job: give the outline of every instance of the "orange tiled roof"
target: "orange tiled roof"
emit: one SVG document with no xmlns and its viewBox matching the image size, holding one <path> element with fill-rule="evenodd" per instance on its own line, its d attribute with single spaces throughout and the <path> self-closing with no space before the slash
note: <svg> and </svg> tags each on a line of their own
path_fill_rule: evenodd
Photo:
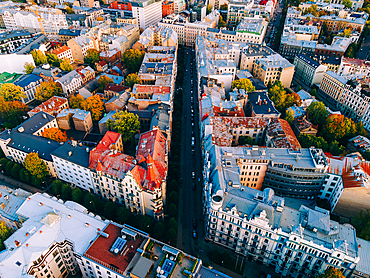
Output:
<svg viewBox="0 0 370 278">
<path fill-rule="evenodd" d="M 71 49 L 67 46 L 63 46 L 61 47 L 60 47 L 56 49 L 55 49 L 51 52 L 56 55 L 58 55 L 66 51 L 70 50 Z"/>
<path fill-rule="evenodd" d="M 275 147 L 280 148 L 290 148 L 296 150 L 300 150 L 301 146 L 299 142 L 289 124 L 286 120 L 273 118 L 275 119 L 272 119 L 267 129 L 267 134 L 271 137 Z"/>
<path fill-rule="evenodd" d="M 56 113 L 60 110 L 63 105 L 67 104 L 67 106 L 62 109 L 67 108 L 68 108 L 68 101 L 66 98 L 61 97 L 57 96 L 53 96 L 48 100 L 44 102 L 30 111 L 28 112 L 31 113 L 37 113 L 42 111 L 55 116 Z"/>
</svg>

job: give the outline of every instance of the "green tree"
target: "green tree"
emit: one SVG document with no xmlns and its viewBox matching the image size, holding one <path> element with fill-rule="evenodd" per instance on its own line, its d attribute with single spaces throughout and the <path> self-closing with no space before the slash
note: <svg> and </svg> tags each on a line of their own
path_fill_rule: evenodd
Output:
<svg viewBox="0 0 370 278">
<path fill-rule="evenodd" d="M 35 66 L 31 63 L 26 62 L 24 65 L 24 72 L 27 74 L 31 74 L 35 68 Z"/>
<path fill-rule="evenodd" d="M 71 96 L 69 100 L 69 104 L 70 108 L 75 109 L 82 109 L 83 103 L 86 100 L 79 94 L 75 95 L 77 96 Z"/>
<path fill-rule="evenodd" d="M 326 121 L 326 119 L 329 113 L 326 108 L 323 102 L 312 102 L 310 106 L 307 109 L 307 114 L 309 119 L 312 124 L 317 125 L 318 125 L 320 129 L 325 123 Z"/>
<path fill-rule="evenodd" d="M 224 3 L 226 4 L 224 4 L 220 6 L 220 10 L 228 10 L 228 4 Z"/>
<path fill-rule="evenodd" d="M 84 195 L 83 191 L 79 188 L 74 188 L 72 191 L 72 199 L 75 203 L 76 202 L 80 204 L 83 204 L 84 199 Z"/>
<path fill-rule="evenodd" d="M 88 51 L 87 49 L 87 54 L 84 59 L 84 62 L 89 65 L 92 66 L 96 65 L 95 64 L 95 62 L 99 61 L 100 57 L 99 52 L 97 50 L 93 49 L 89 49 Z"/>
<path fill-rule="evenodd" d="M 31 176 L 28 170 L 24 168 L 22 168 L 19 173 L 19 176 L 20 180 L 27 183 L 30 182 L 30 176 Z"/>
<path fill-rule="evenodd" d="M 61 191 L 62 185 L 65 183 L 60 180 L 56 180 L 52 182 L 51 189 L 51 194 L 55 196 L 61 195 Z"/>
<path fill-rule="evenodd" d="M 219 16 L 219 20 L 218 27 L 219 29 L 225 27 L 226 25 L 226 23 L 223 19 L 221 15 Z"/>
<path fill-rule="evenodd" d="M 317 99 L 318 99 L 318 94 L 316 89 L 311 89 L 309 92 L 309 94 L 313 96 Z"/>
<path fill-rule="evenodd" d="M 70 185 L 66 183 L 62 183 L 61 188 L 61 196 L 63 199 L 70 200 L 72 197 L 72 189 Z"/>
<path fill-rule="evenodd" d="M 176 191 L 172 191 L 169 195 L 169 199 L 172 203 L 177 204 L 178 202 L 178 193 Z"/>
<path fill-rule="evenodd" d="M 13 167 L 15 164 L 14 162 L 9 160 L 5 166 L 5 172 L 7 175 L 11 175 L 11 171 Z"/>
<path fill-rule="evenodd" d="M 345 278 L 345 277 L 341 271 L 339 269 L 330 267 L 324 271 L 324 273 L 316 277 L 319 278 Z"/>
<path fill-rule="evenodd" d="M 98 92 L 100 93 L 104 93 L 104 90 L 107 85 L 107 84 L 112 83 L 113 83 L 113 80 L 109 77 L 105 75 L 101 76 L 100 77 L 98 80 L 99 87 L 98 88 Z"/>
<path fill-rule="evenodd" d="M 294 120 L 294 115 L 295 115 L 293 110 L 288 108 L 286 111 L 286 114 L 284 118 L 291 126 Z"/>
<path fill-rule="evenodd" d="M 0 251 L 4 249 L 5 249 L 4 241 L 13 233 L 12 229 L 8 228 L 3 220 L 2 222 L 1 220 L 0 225 Z"/>
<path fill-rule="evenodd" d="M 355 226 L 356 230 L 356 235 L 361 238 L 365 240 L 370 241 L 370 209 L 365 210 L 367 211 L 360 210 L 362 211 L 353 219 L 353 225 Z"/>
<path fill-rule="evenodd" d="M 352 2 L 349 0 L 343 0 L 342 3 L 345 7 L 350 8 L 352 8 Z"/>
<path fill-rule="evenodd" d="M 32 50 L 30 53 L 32 56 L 36 66 L 42 65 L 47 63 L 47 59 L 43 52 L 39 50 Z"/>
<path fill-rule="evenodd" d="M 127 208 L 123 207 L 120 207 L 117 212 L 117 216 L 119 223 L 123 224 L 126 223 L 130 216 L 130 214 Z"/>
<path fill-rule="evenodd" d="M 128 75 L 125 80 L 125 85 L 131 88 L 136 84 L 140 84 L 140 79 L 137 73 L 132 73 Z"/>
<path fill-rule="evenodd" d="M 353 58 L 355 57 L 358 50 L 358 45 L 354 42 L 350 44 L 347 49 L 344 55 L 345 57 L 349 58 Z"/>
<path fill-rule="evenodd" d="M 333 114 L 328 116 L 324 125 L 321 133 L 325 139 L 329 142 L 331 142 L 335 140 L 341 140 L 346 136 L 347 139 L 355 134 L 356 130 L 356 126 L 354 122 L 350 119 L 342 115 Z"/>
<path fill-rule="evenodd" d="M 10 172 L 11 176 L 16 179 L 20 179 L 20 170 L 24 168 L 19 164 L 15 164 L 12 168 Z"/>
<path fill-rule="evenodd" d="M 257 144 L 253 138 L 249 136 L 239 136 L 238 143 L 239 146 L 250 145 L 257 145 Z"/>
<path fill-rule="evenodd" d="M 40 159 L 37 153 L 31 152 L 25 157 L 24 166 L 31 174 L 31 175 L 36 177 L 41 180 L 45 178 L 49 173 L 46 165 L 45 162 Z"/>
<path fill-rule="evenodd" d="M 122 140 L 125 142 L 132 140 L 134 135 L 139 131 L 140 125 L 139 119 L 138 116 L 133 114 L 126 111 L 121 111 L 113 115 L 112 119 L 109 119 L 107 123 L 108 128 L 109 128 L 116 131 L 122 135 Z"/>
<path fill-rule="evenodd" d="M 145 54 L 145 52 L 137 50 L 138 49 L 129 49 L 125 51 L 122 56 L 122 60 L 125 64 L 127 68 L 131 73 L 136 72 L 138 72 Z"/>
<path fill-rule="evenodd" d="M 20 101 L 27 96 L 26 95 L 24 92 L 23 92 L 21 87 L 16 85 L 12 83 L 4 83 L 0 85 L 0 97 L 3 97 L 5 101 Z"/>
<path fill-rule="evenodd" d="M 54 96 L 62 96 L 62 89 L 58 82 L 51 81 L 47 81 L 45 82 L 41 82 L 40 86 L 36 88 L 36 91 L 35 98 L 41 101 L 45 101 L 49 99 Z"/>
<path fill-rule="evenodd" d="M 171 203 L 168 207 L 168 214 L 172 217 L 177 217 L 177 205 L 173 203 Z"/>
<path fill-rule="evenodd" d="M 104 214 L 107 218 L 112 219 L 116 219 L 116 208 L 115 204 L 109 201 L 105 203 L 104 210 Z"/>
<path fill-rule="evenodd" d="M 173 228 L 171 229 L 177 230 L 177 222 L 175 218 L 173 217 L 172 216 L 169 220 L 168 224 L 168 228 Z"/>
<path fill-rule="evenodd" d="M 234 80 L 232 83 L 232 89 L 236 88 L 239 89 L 243 89 L 247 92 L 251 92 L 255 90 L 255 88 L 252 83 L 248 78 L 244 78 L 242 79 Z"/>
<path fill-rule="evenodd" d="M 4 157 L 5 158 L 1 158 L 0 161 L 0 167 L 1 171 L 5 171 L 5 167 L 8 162 L 9 160 L 10 162 L 10 160 Z"/>
<path fill-rule="evenodd" d="M 213 9 L 212 5 L 208 4 L 210 5 L 207 5 L 206 12 L 207 15 L 211 13 Z"/>
<path fill-rule="evenodd" d="M 298 138 L 298 140 L 303 148 L 309 148 L 312 146 L 321 149 L 325 152 L 328 151 L 328 144 L 324 138 L 319 136 L 319 137 L 302 133 Z"/>
<path fill-rule="evenodd" d="M 64 59 L 60 61 L 60 65 L 59 67 L 62 71 L 69 72 L 73 70 L 73 66 L 70 63 L 70 59 L 66 59 L 68 58 Z"/>
<path fill-rule="evenodd" d="M 343 152 L 345 148 L 344 146 L 339 145 L 339 142 L 335 140 L 333 141 L 329 144 L 329 148 L 328 150 L 332 155 L 337 156 L 341 155 Z"/>
<path fill-rule="evenodd" d="M 49 64 L 55 67 L 59 67 L 60 65 L 60 60 L 56 54 L 51 53 L 47 53 L 46 55 L 47 61 Z"/>
<path fill-rule="evenodd" d="M 159 221 L 155 223 L 155 226 L 153 232 L 153 237 L 159 240 L 163 240 L 163 238 L 166 228 L 165 230 L 165 225 L 163 224 L 164 223 Z"/>
<path fill-rule="evenodd" d="M 171 228 L 169 230 L 168 228 L 167 235 L 168 238 L 170 243 L 173 244 L 174 244 L 174 241 L 175 243 L 177 237 L 177 233 L 175 229 Z"/>
</svg>

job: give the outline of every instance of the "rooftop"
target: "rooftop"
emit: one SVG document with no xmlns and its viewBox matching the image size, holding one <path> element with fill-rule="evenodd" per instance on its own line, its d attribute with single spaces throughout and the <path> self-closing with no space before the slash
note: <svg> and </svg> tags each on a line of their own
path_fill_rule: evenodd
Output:
<svg viewBox="0 0 370 278">
<path fill-rule="evenodd" d="M 19 188 L 15 190 L 9 188 L 5 186 L 0 186 L 0 214 L 5 218 L 9 219 L 13 221 L 18 221 L 18 216 L 16 213 L 18 209 L 23 203 L 31 194 L 31 193 Z"/>
<path fill-rule="evenodd" d="M 289 124 L 286 120 L 274 118 L 270 122 L 267 129 L 267 134 L 270 138 L 271 136 L 271 141 L 274 147 L 279 148 L 286 148 L 291 149 L 298 150 L 302 147 L 301 146 L 292 129 Z"/>
<path fill-rule="evenodd" d="M 320 64 L 319 63 L 304 55 L 302 54 L 300 54 L 296 56 L 299 60 L 300 59 L 305 62 L 310 66 L 316 69 L 316 68 L 320 66 Z"/>
<path fill-rule="evenodd" d="M 64 45 L 56 49 L 52 50 L 52 53 L 56 55 L 58 55 L 66 51 L 70 50 L 70 48 L 68 46 Z"/>
<path fill-rule="evenodd" d="M 66 142 L 58 148 L 51 153 L 52 156 L 55 156 L 86 168 L 88 168 L 89 164 L 89 158 L 90 150 L 88 147 L 84 146 L 81 144 L 74 143 L 70 141 Z"/>
<path fill-rule="evenodd" d="M 271 114 L 280 115 L 280 114 L 276 109 L 274 106 L 273 102 L 269 99 L 268 94 L 265 90 L 261 92 L 252 92 L 248 94 L 248 100 L 251 105 L 253 110 L 255 114 L 260 115 L 267 115 Z"/>
<path fill-rule="evenodd" d="M 352 138 L 348 140 L 348 143 L 350 143 L 360 150 L 363 151 L 370 150 L 370 139 L 369 139 L 366 137 L 359 135 L 357 136 Z"/>
<path fill-rule="evenodd" d="M 68 105 L 68 100 L 65 98 L 57 96 L 54 96 L 49 99 L 33 109 L 28 112 L 30 115 L 30 113 L 35 114 L 42 111 L 51 115 L 55 116 L 62 107 L 67 107 L 64 105 Z"/>
<path fill-rule="evenodd" d="M 63 109 L 57 116 L 57 118 L 64 117 L 65 117 L 70 114 L 72 114 L 72 117 L 81 120 L 85 120 L 91 113 L 88 111 L 83 110 L 79 109 Z"/>
</svg>

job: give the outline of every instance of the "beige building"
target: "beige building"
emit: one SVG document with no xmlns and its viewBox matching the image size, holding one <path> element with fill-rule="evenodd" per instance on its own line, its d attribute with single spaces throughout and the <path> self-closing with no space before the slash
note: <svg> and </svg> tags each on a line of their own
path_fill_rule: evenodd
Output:
<svg viewBox="0 0 370 278">
<path fill-rule="evenodd" d="M 132 48 L 135 49 L 142 51 L 146 50 L 149 46 L 160 46 L 175 47 L 177 48 L 178 37 L 176 32 L 169 28 L 161 26 L 157 27 L 150 27 L 144 30 L 144 32 L 140 35 L 140 39 L 134 44 Z"/>
<path fill-rule="evenodd" d="M 92 49 L 98 49 L 98 47 L 94 41 L 94 40 L 83 35 L 80 36 L 72 39 L 67 42 L 68 47 L 71 49 L 74 59 L 83 61 L 85 56 L 87 55 L 87 50 Z"/>
<path fill-rule="evenodd" d="M 118 24 L 122 24 L 123 23 L 137 25 L 138 27 L 138 18 L 132 18 L 129 17 L 125 18 L 117 18 L 116 20 Z"/>
<path fill-rule="evenodd" d="M 266 86 L 269 82 L 273 83 L 280 80 L 285 87 L 290 87 L 294 73 L 294 65 L 284 58 L 278 54 L 274 54 L 266 57 L 266 58 L 257 59 L 253 66 L 252 73 L 254 77 L 262 81 Z"/>
<path fill-rule="evenodd" d="M 62 111 L 57 115 L 57 121 L 60 129 L 67 130 L 73 129 L 82 131 L 89 132 L 92 130 L 93 126 L 92 120 L 90 112 L 79 109 L 66 109 Z"/>
<path fill-rule="evenodd" d="M 325 73 L 324 74 L 318 93 L 325 102 L 329 103 L 333 106 L 336 107 L 344 90 L 345 90 L 345 86 L 348 80 L 345 78 L 333 72 L 329 71 Z"/>
</svg>

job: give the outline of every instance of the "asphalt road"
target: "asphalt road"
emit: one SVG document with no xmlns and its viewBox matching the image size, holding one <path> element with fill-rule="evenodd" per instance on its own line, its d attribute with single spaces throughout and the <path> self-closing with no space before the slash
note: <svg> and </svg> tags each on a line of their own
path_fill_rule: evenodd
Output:
<svg viewBox="0 0 370 278">
<path fill-rule="evenodd" d="M 363 42 L 360 49 L 357 54 L 356 57 L 359 59 L 366 60 L 370 60 L 370 52 L 369 54 L 370 48 L 370 34 Z"/>
<path fill-rule="evenodd" d="M 274 41 L 277 30 L 277 28 L 279 25 L 282 12 L 284 5 L 284 1 L 280 0 L 278 2 L 274 12 L 267 28 L 267 30 L 265 36 L 265 40 L 264 38 L 265 43 L 269 45 L 269 46 L 273 46 Z"/>
<path fill-rule="evenodd" d="M 202 187 L 202 168 L 200 148 L 200 142 L 198 120 L 198 102 L 196 82 L 194 79 L 195 75 L 195 57 L 194 52 L 190 49 L 185 50 L 184 69 L 185 67 L 183 90 L 183 103 L 182 120 L 183 124 L 182 137 L 182 149 L 180 167 L 180 174 L 182 178 L 182 187 L 180 187 L 179 202 L 179 222 L 178 247 L 182 249 L 186 252 L 195 256 L 199 256 L 199 241 L 204 237 L 203 226 L 203 218 L 201 201 Z M 193 136 L 195 140 L 194 148 L 191 144 Z M 193 219 L 196 219 L 196 228 L 193 224 Z M 192 172 L 195 172 L 195 178 L 192 177 Z"/>
</svg>

